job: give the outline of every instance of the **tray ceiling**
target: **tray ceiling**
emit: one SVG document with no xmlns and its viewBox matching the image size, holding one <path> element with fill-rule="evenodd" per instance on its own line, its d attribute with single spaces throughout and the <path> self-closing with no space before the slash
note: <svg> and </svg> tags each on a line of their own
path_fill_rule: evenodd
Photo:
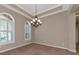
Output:
<svg viewBox="0 0 79 59">
<path fill-rule="evenodd" d="M 47 10 L 52 9 L 50 8 L 54 8 L 59 4 L 37 4 L 37 14 L 39 14 L 45 12 Z M 20 5 L 16 5 L 18 6 L 25 10 L 27 12 L 31 14 L 31 15 L 35 15 L 35 4 L 18 4 Z"/>
<path fill-rule="evenodd" d="M 38 10 L 37 14 L 38 12 L 38 17 L 41 18 L 55 14 L 65 11 L 71 10 L 73 5 L 69 4 L 37 4 L 37 12 Z M 35 14 L 35 4 L 14 4 L 10 5 L 4 4 L 6 5 L 1 5 L 8 8 L 16 12 L 17 12 L 22 15 L 26 17 L 31 19 L 34 18 Z"/>
</svg>

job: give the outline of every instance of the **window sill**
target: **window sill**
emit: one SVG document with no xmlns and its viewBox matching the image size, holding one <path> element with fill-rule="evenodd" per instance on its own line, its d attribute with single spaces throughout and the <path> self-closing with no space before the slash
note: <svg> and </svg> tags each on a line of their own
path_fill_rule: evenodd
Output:
<svg viewBox="0 0 79 59">
<path fill-rule="evenodd" d="M 14 43 L 14 41 L 9 41 L 11 42 L 2 42 L 4 43 L 0 42 L 0 45 L 6 45 Z"/>
<path fill-rule="evenodd" d="M 25 39 L 25 41 L 30 40 L 32 39 Z"/>
</svg>

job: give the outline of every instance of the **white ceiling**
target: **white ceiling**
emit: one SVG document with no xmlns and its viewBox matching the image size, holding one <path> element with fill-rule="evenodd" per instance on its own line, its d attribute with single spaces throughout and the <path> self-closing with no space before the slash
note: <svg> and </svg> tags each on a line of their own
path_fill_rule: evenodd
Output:
<svg viewBox="0 0 79 59">
<path fill-rule="evenodd" d="M 39 14 L 49 10 L 57 6 L 59 4 L 37 4 L 37 14 Z M 27 12 L 32 15 L 35 15 L 35 4 L 18 4 L 17 6 L 21 8 Z"/>
</svg>

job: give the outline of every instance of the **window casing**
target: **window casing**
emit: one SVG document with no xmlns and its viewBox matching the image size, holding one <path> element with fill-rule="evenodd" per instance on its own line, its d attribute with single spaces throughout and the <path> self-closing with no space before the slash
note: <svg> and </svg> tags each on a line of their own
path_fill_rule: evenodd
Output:
<svg viewBox="0 0 79 59">
<path fill-rule="evenodd" d="M 29 21 L 26 21 L 25 24 L 25 33 L 24 31 L 25 35 L 25 40 L 31 40 L 31 25 Z"/>
<path fill-rule="evenodd" d="M 2 14 L 3 17 L 0 17 L 0 44 L 4 44 L 13 43 L 14 41 L 14 21 L 13 20 L 3 16 Z"/>
</svg>

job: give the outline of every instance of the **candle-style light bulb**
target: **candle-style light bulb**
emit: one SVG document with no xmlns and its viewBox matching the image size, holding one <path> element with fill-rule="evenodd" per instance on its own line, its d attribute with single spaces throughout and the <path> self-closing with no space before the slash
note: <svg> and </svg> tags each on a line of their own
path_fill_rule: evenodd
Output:
<svg viewBox="0 0 79 59">
<path fill-rule="evenodd" d="M 41 24 L 42 24 L 41 20 L 40 23 Z"/>
<path fill-rule="evenodd" d="M 30 22 L 33 23 L 33 21 Z"/>
<path fill-rule="evenodd" d="M 35 19 L 33 19 L 33 22 L 35 22 Z"/>
<path fill-rule="evenodd" d="M 40 22 L 40 20 L 37 21 Z"/>
</svg>

